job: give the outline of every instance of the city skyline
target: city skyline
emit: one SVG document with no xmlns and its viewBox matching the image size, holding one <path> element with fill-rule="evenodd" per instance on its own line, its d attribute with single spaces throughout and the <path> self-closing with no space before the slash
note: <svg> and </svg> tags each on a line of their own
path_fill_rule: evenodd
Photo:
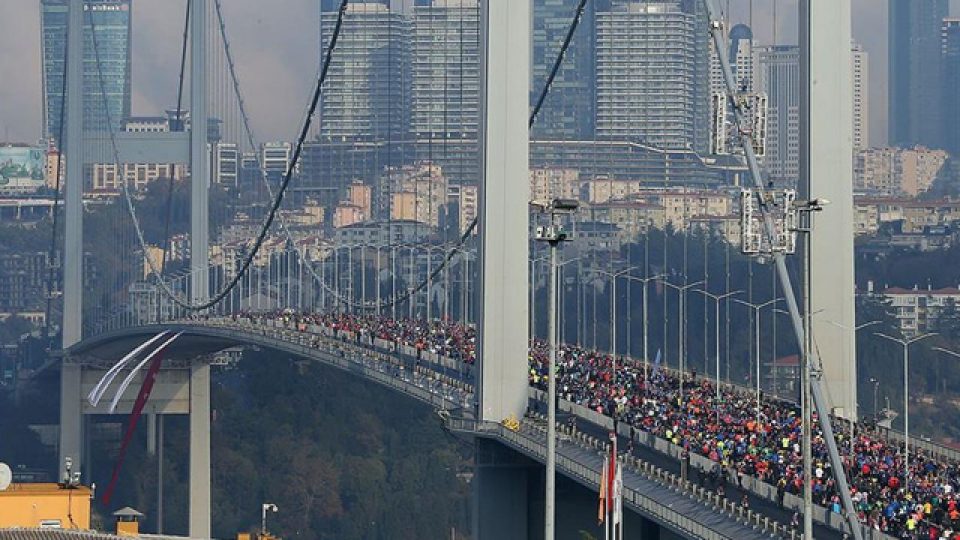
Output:
<svg viewBox="0 0 960 540">
<path fill-rule="evenodd" d="M 257 134 L 261 140 L 291 139 L 298 128 L 303 105 L 307 101 L 311 80 L 315 77 L 318 63 L 319 2 L 315 0 L 285 0 L 276 3 L 278 9 L 264 10 L 256 0 L 236 0 L 223 5 L 233 37 L 233 46 Z M 0 91 L 0 140 L 31 142 L 41 138 L 43 121 L 42 106 L 40 20 L 39 0 L 6 0 L 0 23 L 0 48 L 18 51 L 22 54 L 0 56 L 0 71 L 19 74 L 14 85 L 4 85 Z M 157 114 L 176 103 L 176 86 L 170 83 L 177 71 L 185 2 L 157 2 L 133 0 L 133 60 L 132 115 Z M 853 0 L 854 17 L 853 35 L 871 57 L 870 84 L 870 140 L 873 145 L 882 145 L 887 139 L 887 59 L 886 4 L 880 5 L 874 0 Z M 779 0 L 778 41 L 784 44 L 796 43 L 796 0 Z M 761 44 L 769 44 L 772 37 L 772 2 L 754 2 L 754 35 Z M 731 0 L 732 22 L 748 22 L 747 0 Z M 950 0 L 950 15 L 960 14 L 960 0 Z"/>
<path fill-rule="evenodd" d="M 538 11 L 587 0 L 351 0 L 237 0 L 69 0 L 69 56 L 44 24 L 44 81 L 69 64 L 69 132 L 65 147 L 0 143 L 0 380 L 0 472 L 0 527 L 99 528 L 84 516 L 117 516 L 117 531 L 246 538 L 261 506 L 258 537 L 433 538 L 532 539 L 542 517 L 546 540 L 580 531 L 597 539 L 593 495 L 598 491 L 608 540 L 631 538 L 797 538 L 802 514 L 805 540 L 933 538 L 959 522 L 960 452 L 942 447 L 960 438 L 960 364 L 940 365 L 936 352 L 960 357 L 957 262 L 960 257 L 960 170 L 942 148 L 856 148 L 857 103 L 867 106 L 868 62 L 852 58 L 851 7 L 867 0 L 760 0 L 722 0 L 729 29 L 703 0 L 594 0 L 592 57 L 563 47 L 547 85 L 537 72 L 563 28 L 562 16 L 536 23 Z M 89 73 L 104 80 L 101 57 L 80 62 L 97 2 L 151 6 L 130 25 L 160 36 L 179 67 L 178 1 L 189 7 L 190 70 L 169 70 L 170 59 L 139 62 L 150 41 L 114 47 L 125 68 L 111 72 L 110 84 L 123 89 L 123 134 L 85 127 L 84 115 L 99 116 Z M 898 93 L 902 79 L 917 87 L 899 44 L 931 72 L 955 57 L 960 76 L 960 29 L 933 52 L 899 36 L 904 19 L 891 8 L 893 36 L 876 29 L 864 49 L 883 39 L 899 57 L 889 74 L 896 98 L 871 125 L 916 111 L 917 96 Z M 19 501 L 39 486 L 7 490 L 9 480 L 38 484 L 60 495 L 81 485 L 104 496 L 67 497 L 66 516 L 42 515 Z M 807 41 L 765 23 L 769 11 L 799 4 Z M 527 130 L 540 119 L 529 107 L 541 86 L 546 100 L 547 139 Z M 949 0 L 889 0 L 889 6 L 939 6 L 944 19 Z M 332 369 L 376 385 L 356 391 L 332 376 Z M 178 82 L 188 100 L 161 117 Z M 442 13 L 482 6 L 485 20 Z M 295 117 L 301 90 L 314 83 L 308 108 Z M 950 117 L 952 104 L 930 100 L 938 121 Z M 399 392 L 411 404 L 388 403 Z"/>
</svg>

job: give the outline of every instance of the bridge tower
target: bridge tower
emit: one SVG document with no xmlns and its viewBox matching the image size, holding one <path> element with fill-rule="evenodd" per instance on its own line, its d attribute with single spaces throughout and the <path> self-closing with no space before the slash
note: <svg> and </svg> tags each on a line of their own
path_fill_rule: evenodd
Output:
<svg viewBox="0 0 960 540">
<path fill-rule="evenodd" d="M 84 21 L 84 0 L 69 0 L 68 28 L 66 136 L 65 156 L 66 162 L 65 232 L 62 343 L 64 351 L 82 339 L 83 261 L 82 204 L 84 166 L 98 160 L 93 150 L 116 142 L 119 162 L 189 163 L 192 183 L 191 216 L 191 300 L 195 303 L 206 300 L 209 294 L 207 273 L 196 269 L 208 267 L 208 217 L 209 161 L 207 157 L 207 48 L 205 44 L 207 0 L 192 0 L 190 13 L 191 83 L 190 104 L 192 121 L 190 130 L 161 133 L 87 133 L 83 124 L 83 98 L 85 90 L 83 81 L 84 31 L 92 31 Z M 210 537 L 210 420 L 209 365 L 199 359 L 190 369 L 189 381 L 191 441 L 190 464 L 190 537 Z M 67 456 L 72 458 L 77 469 L 83 462 L 82 364 L 66 358 L 61 367 L 60 465 Z"/>
<path fill-rule="evenodd" d="M 801 69 L 806 72 L 801 90 L 801 191 L 805 197 L 828 199 L 831 203 L 815 217 L 811 235 L 812 249 L 810 267 L 812 330 L 822 364 L 824 385 L 831 409 L 839 417 L 857 419 L 857 372 L 856 363 L 853 200 L 852 82 L 851 61 L 851 4 L 849 0 L 804 0 L 801 4 Z"/>
<path fill-rule="evenodd" d="M 529 132 L 527 120 L 529 113 L 531 0 L 481 0 L 482 65 L 481 70 L 481 168 L 483 181 L 481 195 L 481 269 L 479 341 L 478 420 L 498 423 L 509 417 L 521 418 L 527 408 L 528 382 L 527 368 L 528 326 L 528 267 Z M 528 484 L 537 470 L 511 460 L 506 449 L 490 448 L 496 444 L 478 438 L 476 442 L 477 467 L 474 482 L 474 537 L 481 540 L 505 538 L 523 539 L 528 537 L 530 515 L 528 500 L 541 494 L 528 491 Z"/>
</svg>

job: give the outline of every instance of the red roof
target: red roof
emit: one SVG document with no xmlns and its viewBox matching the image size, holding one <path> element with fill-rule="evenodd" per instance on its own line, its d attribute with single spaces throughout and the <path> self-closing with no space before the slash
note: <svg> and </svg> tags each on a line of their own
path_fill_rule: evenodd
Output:
<svg viewBox="0 0 960 540">
<path fill-rule="evenodd" d="M 773 364 L 774 367 L 795 367 L 800 365 L 800 358 L 798 354 L 790 355 L 778 358 Z"/>
</svg>

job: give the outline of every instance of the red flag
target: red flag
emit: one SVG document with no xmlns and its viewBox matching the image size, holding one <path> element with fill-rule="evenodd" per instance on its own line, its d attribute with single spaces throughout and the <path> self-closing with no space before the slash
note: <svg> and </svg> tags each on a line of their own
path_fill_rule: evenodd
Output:
<svg viewBox="0 0 960 540">
<path fill-rule="evenodd" d="M 127 448 L 133 437 L 139 419 L 142 413 L 153 387 L 162 362 L 162 353 L 158 353 L 152 360 L 139 393 L 132 410 L 128 425 L 112 475 L 111 480 L 104 494 L 103 501 L 105 505 L 109 505 L 111 499 L 121 470 Z"/>
</svg>

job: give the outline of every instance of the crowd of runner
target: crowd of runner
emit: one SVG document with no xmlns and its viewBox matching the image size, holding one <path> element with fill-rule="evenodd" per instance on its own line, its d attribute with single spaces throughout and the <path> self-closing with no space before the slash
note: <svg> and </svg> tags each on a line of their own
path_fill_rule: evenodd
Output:
<svg viewBox="0 0 960 540">
<path fill-rule="evenodd" d="M 612 358 L 607 354 L 575 346 L 563 346 L 558 353 L 558 397 L 629 423 L 634 429 L 648 432 L 711 460 L 735 482 L 750 475 L 776 487 L 781 502 L 785 493 L 802 494 L 801 420 L 799 410 L 790 403 L 765 398 L 757 411 L 756 394 L 727 387 L 722 388 L 718 403 L 715 384 L 692 373 L 685 374 L 683 380 L 674 372 L 630 358 L 619 358 L 615 375 L 612 369 Z M 902 447 L 873 432 L 858 433 L 851 443 L 849 427 L 835 422 L 834 431 L 850 484 L 851 494 L 860 519 L 870 527 L 897 538 L 960 538 L 960 463 L 933 458 L 921 450 L 911 449 L 909 483 L 904 483 Z M 473 329 L 454 322 L 391 319 L 386 317 L 282 312 L 269 315 L 246 315 L 255 320 L 269 316 L 306 331 L 308 325 L 317 325 L 356 336 L 375 338 L 472 363 L 476 362 L 476 336 Z M 838 514 L 843 511 L 820 428 L 814 425 L 812 482 L 815 502 Z M 531 385 L 546 390 L 549 354 L 547 344 L 537 340 L 530 346 L 529 375 Z"/>
</svg>

